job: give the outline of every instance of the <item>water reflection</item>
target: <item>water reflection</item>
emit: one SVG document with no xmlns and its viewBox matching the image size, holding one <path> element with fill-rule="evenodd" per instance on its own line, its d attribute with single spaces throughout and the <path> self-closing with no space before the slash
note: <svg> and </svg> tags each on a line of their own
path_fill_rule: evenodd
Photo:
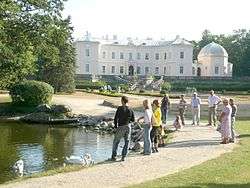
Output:
<svg viewBox="0 0 250 188">
<path fill-rule="evenodd" d="M 83 129 L 77 128 L 54 128 L 44 125 L 35 125 L 19 124 L 15 124 L 0 124 L 0 184 L 15 177 L 11 171 L 11 167 L 17 160 L 22 159 L 25 165 L 24 174 L 29 174 L 43 171 L 55 168 L 63 165 L 66 156 L 75 155 L 82 155 L 89 152 L 96 163 L 107 159 L 110 155 L 112 143 L 112 136 L 106 135 L 99 135 L 91 132 L 87 132 Z"/>
</svg>

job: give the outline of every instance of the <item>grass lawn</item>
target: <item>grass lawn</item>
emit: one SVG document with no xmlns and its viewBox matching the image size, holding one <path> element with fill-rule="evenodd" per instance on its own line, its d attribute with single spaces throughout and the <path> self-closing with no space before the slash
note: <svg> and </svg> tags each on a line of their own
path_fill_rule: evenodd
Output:
<svg viewBox="0 0 250 188">
<path fill-rule="evenodd" d="M 0 116 L 5 116 L 9 117 L 14 116 L 26 114 L 34 111 L 34 107 L 25 106 L 19 105 L 12 105 L 11 100 L 11 98 L 7 95 L 0 95 Z"/>
<path fill-rule="evenodd" d="M 158 187 L 181 188 L 244 188 L 250 188 L 250 119 L 245 121 L 238 121 L 236 125 L 238 132 L 240 135 L 240 141 L 239 146 L 234 149 L 232 153 L 228 153 L 224 154 L 218 158 L 205 162 L 200 165 L 191 168 L 168 176 L 151 181 L 146 182 L 142 184 L 131 186 L 132 187 L 143 187 L 141 188 L 150 187 Z"/>
</svg>

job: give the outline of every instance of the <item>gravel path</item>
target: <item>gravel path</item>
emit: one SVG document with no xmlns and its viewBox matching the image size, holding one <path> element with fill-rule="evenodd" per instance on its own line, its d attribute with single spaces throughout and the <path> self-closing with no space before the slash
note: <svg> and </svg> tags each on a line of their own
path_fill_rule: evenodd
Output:
<svg viewBox="0 0 250 188">
<path fill-rule="evenodd" d="M 14 187 L 25 188 L 63 187 L 67 188 L 72 187 L 86 187 L 90 188 L 107 187 L 122 187 L 161 177 L 199 164 L 210 159 L 215 158 L 226 152 L 230 152 L 233 148 L 234 144 L 224 145 L 220 145 L 220 135 L 215 131 L 213 127 L 207 127 L 203 126 L 199 127 L 194 127 L 188 126 L 174 134 L 173 142 L 164 148 L 160 148 L 160 152 L 149 156 L 136 155 L 127 158 L 126 162 L 109 162 L 86 169 L 80 171 L 67 173 L 44 177 L 28 179 L 23 181 L 0 186 L 1 187 L 10 188 Z M 108 107 L 102 105 L 104 99 L 108 98 L 108 97 L 86 94 L 78 94 L 71 96 L 64 95 L 54 96 L 52 101 L 55 103 L 67 104 L 72 107 L 74 113 L 79 113 L 95 115 L 100 115 L 113 116 L 115 109 Z M 136 97 L 136 99 L 142 99 L 142 97 Z"/>
<path fill-rule="evenodd" d="M 213 127 L 204 127 L 206 126 L 196 127 L 188 126 L 174 134 L 173 142 L 166 147 L 160 149 L 159 153 L 153 154 L 150 156 L 145 156 L 139 155 L 128 157 L 125 162 L 108 162 L 105 164 L 97 165 L 91 168 L 80 170 L 82 171 L 73 172 L 38 178 L 29 179 L 20 182 L 4 185 L 0 187 L 5 188 L 18 187 L 31 188 L 58 187 L 62 188 L 63 187 L 67 188 L 72 187 L 86 187 L 90 188 L 105 187 L 122 187 L 138 183 L 168 175 L 199 164 L 203 162 L 217 157 L 226 152 L 230 152 L 233 148 L 234 144 L 222 145 L 219 144 L 220 140 L 220 135 L 215 131 Z"/>
</svg>

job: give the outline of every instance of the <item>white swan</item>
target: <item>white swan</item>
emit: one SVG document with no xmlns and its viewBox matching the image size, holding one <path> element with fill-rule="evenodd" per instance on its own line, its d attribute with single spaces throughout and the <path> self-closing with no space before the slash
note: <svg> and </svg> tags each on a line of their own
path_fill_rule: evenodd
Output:
<svg viewBox="0 0 250 188">
<path fill-rule="evenodd" d="M 73 155 L 69 157 L 66 157 L 66 162 L 69 164 L 77 164 L 85 166 L 90 166 L 94 164 L 94 160 L 92 160 L 92 158 L 90 154 L 86 154 L 83 156 L 84 155 L 80 156 L 75 156 Z"/>
<path fill-rule="evenodd" d="M 21 160 L 16 161 L 12 168 L 13 168 L 14 172 L 19 176 L 23 176 L 24 166 L 24 161 L 20 159 Z"/>
</svg>

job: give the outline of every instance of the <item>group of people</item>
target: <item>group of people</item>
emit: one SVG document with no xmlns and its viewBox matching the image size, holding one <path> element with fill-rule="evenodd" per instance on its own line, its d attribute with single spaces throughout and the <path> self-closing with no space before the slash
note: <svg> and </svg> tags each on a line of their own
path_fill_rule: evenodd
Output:
<svg viewBox="0 0 250 188">
<path fill-rule="evenodd" d="M 167 111 L 163 117 L 161 108 L 160 103 L 156 98 L 153 102 L 151 106 L 149 99 L 143 100 L 144 114 L 142 117 L 138 118 L 137 122 L 143 122 L 144 136 L 144 146 L 143 155 L 149 155 L 153 152 L 158 152 L 158 145 L 164 145 L 164 140 L 162 136 L 164 132 L 162 125 L 162 117 L 164 121 L 166 120 Z M 131 127 L 130 123 L 135 122 L 135 118 L 133 110 L 128 106 L 128 99 L 125 95 L 121 99 L 121 103 L 122 105 L 118 107 L 115 114 L 114 123 L 116 130 L 113 143 L 112 154 L 111 160 L 116 161 L 117 151 L 119 143 L 122 138 L 124 139 L 124 146 L 122 150 L 122 156 L 121 161 L 124 161 L 126 156 L 128 152 L 129 144 L 131 133 Z"/>
<path fill-rule="evenodd" d="M 164 129 L 163 125 L 166 125 L 168 114 L 170 107 L 170 102 L 169 98 L 166 94 L 162 99 L 160 103 L 158 99 L 153 100 L 152 105 L 148 99 L 143 100 L 144 114 L 142 117 L 138 118 L 137 122 L 143 124 L 144 134 L 144 143 L 143 150 L 142 154 L 146 155 L 150 155 L 152 153 L 158 152 L 158 146 L 164 146 L 164 141 L 163 137 L 164 133 Z M 217 106 L 223 101 L 223 109 L 219 117 L 220 124 L 217 129 L 221 134 L 222 140 L 221 144 L 226 144 L 230 142 L 234 142 L 235 138 L 234 123 L 237 110 L 237 107 L 234 103 L 234 99 L 225 99 L 221 100 L 211 89 L 208 99 L 208 125 L 212 125 L 216 126 L 217 113 Z M 124 161 L 126 156 L 128 152 L 129 144 L 131 133 L 131 128 L 130 123 L 135 122 L 135 118 L 133 110 L 128 106 L 129 99 L 124 95 L 121 99 L 121 103 L 122 105 L 118 107 L 115 114 L 114 123 L 116 128 L 116 132 L 114 137 L 111 160 L 115 161 L 117 156 L 117 151 L 119 143 L 122 138 L 124 139 L 124 146 L 122 152 L 122 156 L 121 160 Z M 177 106 L 178 110 L 178 113 L 173 123 L 173 125 L 177 131 L 179 129 L 183 126 L 185 126 L 185 113 L 187 109 L 187 102 L 183 95 L 181 95 L 180 100 Z M 191 101 L 192 125 L 200 125 L 200 112 L 201 100 L 198 96 L 196 92 L 194 92 Z"/>
<path fill-rule="evenodd" d="M 218 119 L 220 123 L 218 126 L 217 130 L 220 131 L 222 139 L 222 144 L 226 144 L 230 142 L 234 142 L 235 140 L 235 132 L 234 127 L 235 119 L 237 111 L 237 107 L 234 103 L 234 101 L 231 97 L 231 99 L 224 98 L 223 100 L 215 94 L 213 90 L 211 90 L 209 94 L 208 101 L 208 122 L 207 126 L 217 126 L 216 123 L 217 119 Z M 191 101 L 192 123 L 192 125 L 195 125 L 195 123 L 200 124 L 200 119 L 201 101 L 196 92 L 194 92 Z M 185 112 L 187 107 L 187 103 L 185 99 L 184 100 L 184 95 L 181 95 L 181 98 L 178 105 L 179 115 L 178 114 L 174 123 L 174 126 L 178 129 L 185 125 Z M 223 108 L 221 114 L 217 116 L 217 109 L 218 105 L 222 102 L 223 104 Z"/>
</svg>

